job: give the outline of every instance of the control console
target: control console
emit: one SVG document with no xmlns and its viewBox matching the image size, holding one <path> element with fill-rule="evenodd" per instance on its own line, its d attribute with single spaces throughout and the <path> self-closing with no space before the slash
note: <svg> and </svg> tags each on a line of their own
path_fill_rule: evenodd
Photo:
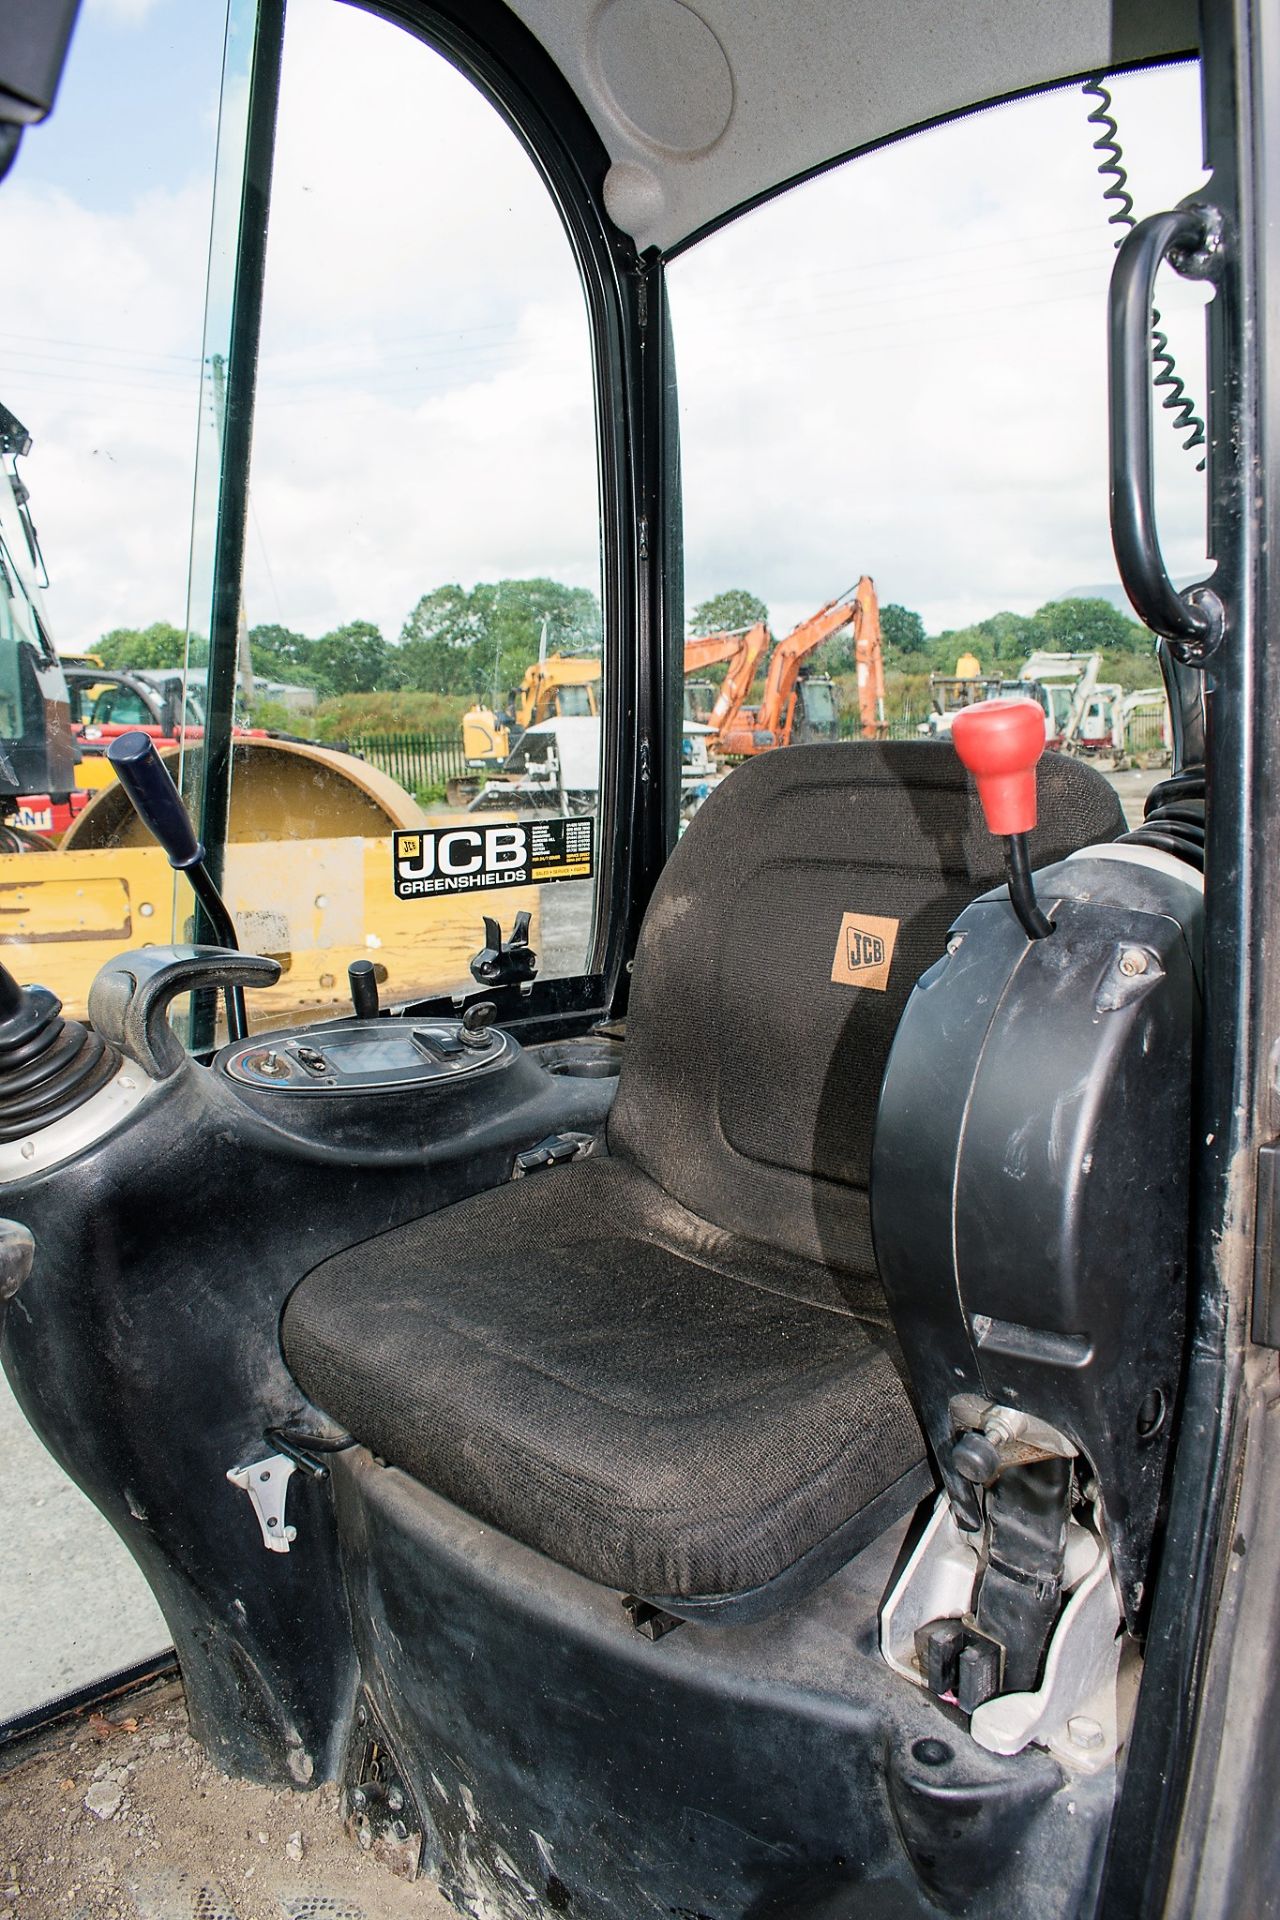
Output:
<svg viewBox="0 0 1280 1920">
<path fill-rule="evenodd" d="M 468 1010 L 463 1020 L 360 1020 L 235 1043 L 218 1056 L 217 1065 L 232 1081 L 260 1090 L 298 1096 L 378 1092 L 450 1083 L 510 1062 L 516 1043 L 476 1015 L 493 1013 L 484 1003 Z"/>
</svg>

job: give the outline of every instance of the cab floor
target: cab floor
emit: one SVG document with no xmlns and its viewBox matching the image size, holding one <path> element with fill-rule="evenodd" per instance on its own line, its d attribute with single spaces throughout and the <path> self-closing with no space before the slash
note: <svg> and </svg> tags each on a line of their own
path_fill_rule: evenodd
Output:
<svg viewBox="0 0 1280 1920">
<path fill-rule="evenodd" d="M 458 1920 L 455 1912 L 425 1878 L 409 1885 L 360 1852 L 341 1827 L 335 1786 L 303 1794 L 254 1786 L 220 1774 L 190 1737 L 179 1685 L 174 1682 L 112 1704 L 106 1714 L 84 1715 L 37 1744 L 34 1736 L 0 1763 L 0 1920 L 12 1914 L 26 1920 L 410 1920 Z"/>
</svg>

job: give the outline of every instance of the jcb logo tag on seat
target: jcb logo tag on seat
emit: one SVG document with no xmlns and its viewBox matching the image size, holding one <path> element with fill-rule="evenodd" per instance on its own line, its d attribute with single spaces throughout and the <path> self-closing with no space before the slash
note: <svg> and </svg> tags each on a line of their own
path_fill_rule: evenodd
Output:
<svg viewBox="0 0 1280 1920">
<path fill-rule="evenodd" d="M 886 991 L 892 959 L 900 922 L 896 919 L 863 914 L 845 913 L 842 919 L 831 974 L 831 982 Z"/>
</svg>

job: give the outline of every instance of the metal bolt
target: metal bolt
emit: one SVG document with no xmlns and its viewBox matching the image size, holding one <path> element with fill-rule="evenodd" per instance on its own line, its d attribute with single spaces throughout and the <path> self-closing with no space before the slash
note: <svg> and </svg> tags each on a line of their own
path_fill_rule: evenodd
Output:
<svg viewBox="0 0 1280 1920">
<path fill-rule="evenodd" d="M 1119 964 L 1120 972 L 1127 977 L 1140 976 L 1147 971 L 1149 963 L 1147 954 L 1140 949 L 1132 948 L 1122 952 Z"/>
<path fill-rule="evenodd" d="M 367 1707 L 362 1704 L 357 1708 L 356 1717 L 357 1724 L 363 1727 L 367 1724 L 368 1718 L 368 1712 Z"/>
<path fill-rule="evenodd" d="M 367 1804 L 368 1798 L 367 1791 L 362 1786 L 356 1786 L 351 1793 L 351 1802 L 357 1808 L 364 1808 Z"/>
<path fill-rule="evenodd" d="M 954 956 L 959 950 L 964 942 L 964 935 L 955 935 L 948 939 L 946 946 L 946 951 L 949 956 Z"/>
<path fill-rule="evenodd" d="M 404 1793 L 399 1785 L 393 1785 L 388 1789 L 387 1804 L 392 1812 L 398 1813 L 403 1809 L 405 1802 Z"/>
<path fill-rule="evenodd" d="M 396 1819 L 392 1824 L 392 1832 L 396 1839 L 400 1841 L 405 1841 L 408 1837 L 408 1828 L 406 1823 L 401 1819 Z"/>
<path fill-rule="evenodd" d="M 1104 1744 L 1105 1736 L 1103 1727 L 1095 1720 L 1086 1716 L 1076 1715 L 1067 1721 L 1067 1732 L 1072 1744 L 1085 1751 L 1097 1750 Z"/>
</svg>

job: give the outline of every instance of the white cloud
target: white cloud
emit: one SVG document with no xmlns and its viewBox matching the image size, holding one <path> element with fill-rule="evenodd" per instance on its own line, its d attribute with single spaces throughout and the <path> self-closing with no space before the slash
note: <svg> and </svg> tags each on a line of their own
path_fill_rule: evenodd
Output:
<svg viewBox="0 0 1280 1920">
<path fill-rule="evenodd" d="M 948 125 L 815 181 L 703 243 L 671 269 L 682 405 L 689 603 L 731 584 L 760 591 L 781 626 L 870 570 L 885 597 L 917 607 L 934 629 L 1113 575 L 1106 521 L 1104 301 L 1111 254 L 1083 99 L 1073 92 Z M 393 636 L 419 594 L 442 582 L 533 572 L 597 584 L 597 485 L 584 308 L 564 233 L 534 167 L 487 103 L 437 56 L 373 15 L 312 0 L 292 0 L 271 232 L 245 590 L 249 618 L 319 632 L 351 617 L 371 617 Z M 209 188 L 202 176 L 101 216 L 31 173 L 0 194 L 0 241 L 24 266 L 23 300 L 0 331 L 0 393 L 36 436 L 27 476 L 55 584 L 50 603 L 60 644 L 85 645 L 112 625 L 181 617 L 187 572 Z M 1114 89 L 1140 213 L 1173 202 L 1199 182 L 1194 76 L 1163 73 L 1129 76 Z M 1166 430 L 1160 436 L 1161 523 L 1174 572 L 1196 571 L 1202 494 L 1192 464 Z M 1165 305 L 1190 385 L 1203 396 L 1195 290 L 1174 282 Z M 204 113 L 209 75 L 192 79 L 192 120 Z"/>
<path fill-rule="evenodd" d="M 1083 98 L 1074 89 L 947 125 L 808 183 L 701 244 L 671 269 L 683 430 L 688 602 L 731 585 L 748 586 L 770 602 L 777 626 L 799 618 L 866 570 L 875 575 L 882 596 L 920 609 L 933 631 L 1006 607 L 1026 611 L 1074 584 L 1114 578 L 1107 519 L 1105 301 L 1112 254 Z M 1116 102 L 1141 214 L 1171 203 L 1200 183 L 1195 77 L 1186 72 L 1137 75 L 1116 83 Z M 1162 422 L 1157 458 L 1167 555 L 1177 572 L 1195 571 L 1202 552 L 1203 483 Z M 1163 305 L 1189 385 L 1204 396 L 1198 291 L 1173 281 Z"/>
<path fill-rule="evenodd" d="M 84 0 L 86 14 L 98 17 L 112 24 L 132 27 L 141 26 L 164 0 Z"/>
</svg>

